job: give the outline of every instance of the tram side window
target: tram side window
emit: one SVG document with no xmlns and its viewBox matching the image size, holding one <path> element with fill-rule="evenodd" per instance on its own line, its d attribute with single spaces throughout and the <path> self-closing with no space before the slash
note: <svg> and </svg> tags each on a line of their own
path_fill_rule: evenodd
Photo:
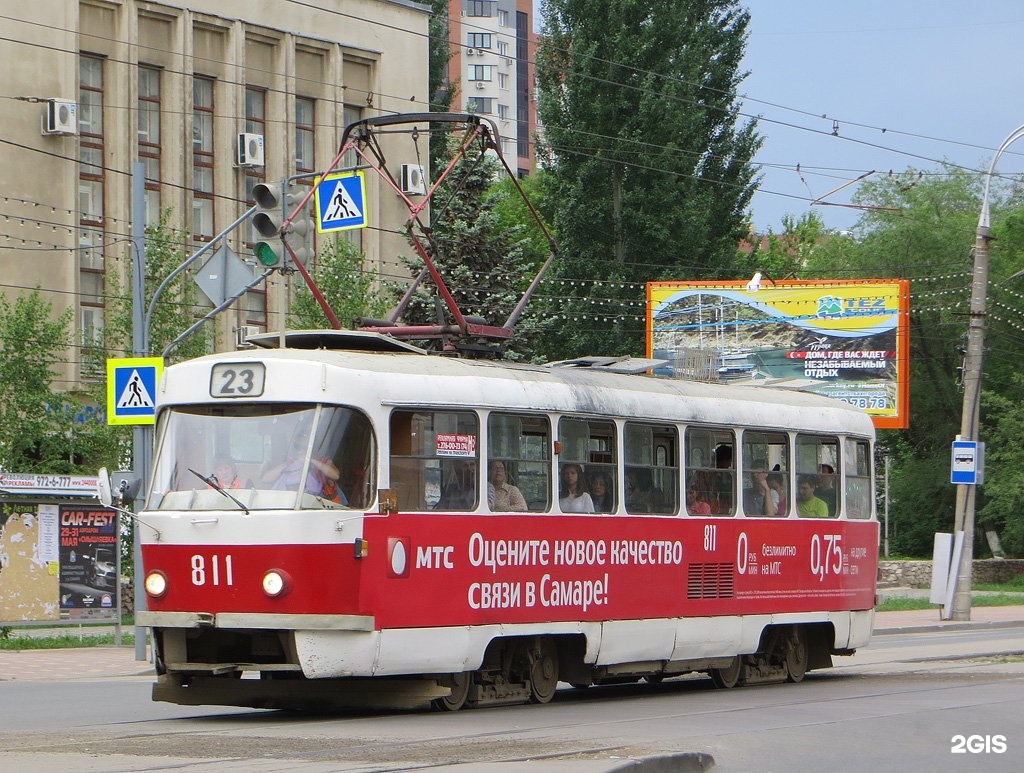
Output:
<svg viewBox="0 0 1024 773">
<path fill-rule="evenodd" d="M 845 499 L 847 515 L 851 518 L 864 519 L 871 517 L 872 507 L 872 457 L 870 445 L 867 441 L 847 438 L 845 442 L 846 452 L 844 457 L 845 467 Z"/>
<path fill-rule="evenodd" d="M 455 512 L 475 510 L 479 501 L 479 472 L 477 462 L 478 434 L 478 418 L 471 412 L 411 410 L 397 410 L 392 414 L 390 428 L 390 484 L 397 497 L 399 511 L 442 510 Z"/>
<path fill-rule="evenodd" d="M 839 440 L 835 437 L 798 434 L 796 442 L 797 504 L 798 514 L 802 517 L 835 517 L 841 508 L 841 502 L 837 482 L 840 470 Z"/>
<path fill-rule="evenodd" d="M 742 441 L 743 481 L 743 507 L 745 515 L 760 516 L 784 517 L 788 514 L 791 498 L 789 494 L 789 459 L 788 436 L 783 433 L 772 433 L 744 431 Z"/>
<path fill-rule="evenodd" d="M 616 474 L 617 466 L 615 426 L 611 421 L 590 420 L 564 416 L 558 423 L 558 435 L 561 446 L 559 457 L 559 504 L 563 512 L 589 513 L 594 512 L 608 513 L 614 511 L 616 506 L 613 493 L 616 487 Z M 595 502 L 591 488 L 592 482 L 599 476 L 603 477 L 612 492 L 602 503 Z"/>
<path fill-rule="evenodd" d="M 525 499 L 527 510 L 533 512 L 547 512 L 550 508 L 551 485 L 550 440 L 550 427 L 547 417 L 517 414 L 491 413 L 488 419 L 488 466 L 497 461 L 503 462 L 506 484 L 517 488 Z M 488 493 L 490 499 L 491 486 L 489 482 Z"/>
<path fill-rule="evenodd" d="M 717 515 L 734 515 L 736 511 L 736 482 L 734 456 L 735 438 L 732 430 L 699 428 L 686 429 L 685 440 L 686 462 L 687 512 L 692 515 L 708 514 Z"/>
<path fill-rule="evenodd" d="M 625 484 L 625 505 L 627 513 L 677 514 L 679 497 L 679 472 L 676 428 L 669 425 L 655 425 L 627 422 L 625 426 L 624 466 Z"/>
<path fill-rule="evenodd" d="M 377 450 L 373 429 L 369 419 L 366 415 L 352 409 L 336 407 L 323 407 L 318 433 L 318 447 L 333 463 L 339 471 L 335 501 L 346 503 L 351 507 L 362 509 L 368 507 L 376 495 Z"/>
</svg>

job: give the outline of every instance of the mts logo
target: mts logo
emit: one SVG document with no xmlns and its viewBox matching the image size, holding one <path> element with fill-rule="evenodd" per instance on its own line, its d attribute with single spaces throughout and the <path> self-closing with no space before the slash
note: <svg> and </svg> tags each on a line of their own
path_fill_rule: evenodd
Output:
<svg viewBox="0 0 1024 773">
<path fill-rule="evenodd" d="M 454 569 L 453 555 L 455 550 L 454 546 L 418 546 L 416 549 L 416 560 L 415 565 L 417 569 Z"/>
</svg>

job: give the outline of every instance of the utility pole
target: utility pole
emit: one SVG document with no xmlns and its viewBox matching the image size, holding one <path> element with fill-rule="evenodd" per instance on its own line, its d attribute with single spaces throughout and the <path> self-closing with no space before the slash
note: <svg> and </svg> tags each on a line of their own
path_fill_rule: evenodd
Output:
<svg viewBox="0 0 1024 773">
<path fill-rule="evenodd" d="M 960 435 L 962 440 L 977 442 L 979 421 L 984 349 L 984 327 L 988 273 L 988 259 L 990 235 L 989 198 L 991 181 L 997 161 L 1010 144 L 1024 136 L 1024 126 L 1020 126 L 1005 139 L 994 155 L 986 176 L 981 211 L 976 233 L 966 353 L 964 363 L 964 394 Z M 952 620 L 970 620 L 975 519 L 976 485 L 960 483 L 957 488 L 954 530 L 963 532 L 963 544 L 955 592 L 950 614 Z"/>
<path fill-rule="evenodd" d="M 133 255 L 132 297 L 133 357 L 146 357 L 149 353 L 149 342 L 148 327 L 144 322 L 145 314 L 145 172 L 143 163 L 133 163 L 132 168 L 132 233 Z M 152 450 L 152 427 L 148 425 L 136 425 L 133 430 L 133 456 L 135 476 L 142 481 L 133 505 L 137 513 L 141 512 L 145 506 Z M 147 608 L 144 587 L 143 567 L 138 522 L 132 521 L 134 553 L 134 596 L 136 619 L 139 611 Z M 135 658 L 141 661 L 147 659 L 146 629 L 135 624 Z"/>
</svg>

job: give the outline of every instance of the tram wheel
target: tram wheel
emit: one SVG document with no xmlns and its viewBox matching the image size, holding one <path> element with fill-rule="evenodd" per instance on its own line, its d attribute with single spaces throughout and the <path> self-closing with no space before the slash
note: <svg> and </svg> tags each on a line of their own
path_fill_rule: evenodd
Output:
<svg viewBox="0 0 1024 773">
<path fill-rule="evenodd" d="M 535 651 L 531 653 L 532 659 L 529 672 L 530 702 L 541 704 L 550 702 L 554 696 L 557 687 L 559 666 L 557 648 L 553 639 L 549 637 L 542 637 L 537 640 Z"/>
<path fill-rule="evenodd" d="M 745 680 L 745 668 L 743 663 L 742 656 L 735 656 L 727 668 L 715 669 L 710 669 L 710 675 L 715 686 L 722 689 L 727 689 L 742 685 Z"/>
<path fill-rule="evenodd" d="M 809 657 L 809 651 L 806 636 L 801 627 L 795 627 L 786 640 L 785 651 L 785 661 L 787 673 L 787 682 L 798 683 L 803 680 L 808 669 Z"/>
<path fill-rule="evenodd" d="M 463 672 L 453 675 L 453 684 L 451 687 L 451 693 L 447 696 L 437 698 L 433 700 L 433 706 L 437 709 L 444 711 L 457 711 L 465 705 L 469 692 L 470 686 L 472 682 L 472 672 Z"/>
</svg>

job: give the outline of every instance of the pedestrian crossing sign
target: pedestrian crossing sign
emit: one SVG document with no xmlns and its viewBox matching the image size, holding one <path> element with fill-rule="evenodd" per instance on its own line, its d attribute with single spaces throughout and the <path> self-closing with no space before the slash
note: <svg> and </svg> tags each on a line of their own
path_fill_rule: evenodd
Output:
<svg viewBox="0 0 1024 773">
<path fill-rule="evenodd" d="M 158 383 L 163 367 L 163 360 L 160 356 L 146 358 L 120 358 L 107 360 L 107 423 L 113 425 L 140 424 L 153 424 L 155 420 L 155 397 Z"/>
<path fill-rule="evenodd" d="M 317 230 L 322 233 L 367 227 L 365 185 L 365 176 L 362 171 L 337 173 L 317 178 L 315 192 L 317 215 Z"/>
</svg>

